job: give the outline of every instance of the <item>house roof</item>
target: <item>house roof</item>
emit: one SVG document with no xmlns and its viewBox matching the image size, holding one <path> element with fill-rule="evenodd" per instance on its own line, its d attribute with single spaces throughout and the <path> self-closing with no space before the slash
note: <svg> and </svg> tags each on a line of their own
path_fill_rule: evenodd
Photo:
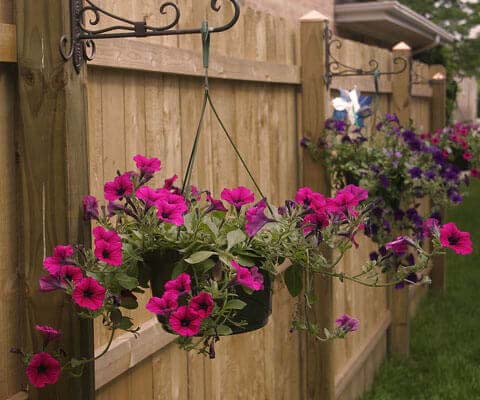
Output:
<svg viewBox="0 0 480 400">
<path fill-rule="evenodd" d="M 453 35 L 424 17 L 396 1 L 382 1 L 380 2 L 373 1 L 361 3 L 341 4 L 335 6 L 335 22 L 338 28 L 345 32 L 370 38 L 383 44 L 390 47 L 402 40 L 410 45 L 413 49 L 419 49 L 430 45 L 436 41 L 443 44 L 451 43 L 456 39 Z"/>
</svg>

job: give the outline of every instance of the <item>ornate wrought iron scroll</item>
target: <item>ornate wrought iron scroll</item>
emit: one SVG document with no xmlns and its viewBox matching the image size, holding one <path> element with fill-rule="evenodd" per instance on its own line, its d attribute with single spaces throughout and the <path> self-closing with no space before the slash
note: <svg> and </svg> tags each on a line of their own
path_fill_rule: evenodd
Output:
<svg viewBox="0 0 480 400">
<path fill-rule="evenodd" d="M 167 17 L 171 16 L 168 23 L 163 26 L 153 26 L 144 21 L 134 21 L 124 17 L 118 16 L 98 6 L 91 0 L 68 0 L 70 3 L 71 35 L 63 35 L 60 40 L 60 52 L 65 61 L 72 59 L 75 68 L 78 73 L 83 63 L 94 59 L 96 51 L 95 40 L 120 38 L 177 35 L 202 34 L 201 28 L 180 29 L 176 28 L 181 18 L 181 12 L 178 6 L 172 2 L 164 2 L 159 9 L 160 14 Z M 240 7 L 237 0 L 223 0 L 230 2 L 234 8 L 234 15 L 228 23 L 219 27 L 209 27 L 209 32 L 213 33 L 227 31 L 235 25 L 240 15 Z M 221 8 L 217 0 L 211 0 L 210 6 L 213 11 L 219 12 Z M 96 29 L 104 18 L 113 21 L 112 25 Z"/>
<path fill-rule="evenodd" d="M 397 75 L 403 73 L 410 65 L 410 61 L 402 57 L 395 57 L 393 60 L 394 66 L 398 66 L 398 69 L 391 71 L 381 71 L 378 61 L 372 58 L 368 63 L 369 67 L 367 69 L 348 66 L 337 59 L 332 53 L 332 49 L 335 48 L 338 50 L 342 48 L 342 44 L 341 40 L 333 38 L 333 34 L 327 23 L 326 25 L 324 34 L 326 49 L 326 70 L 324 79 L 328 87 L 330 86 L 334 77 L 357 76 L 373 76 L 375 79 L 375 84 L 378 85 L 378 80 L 381 76 L 392 75 Z"/>
</svg>

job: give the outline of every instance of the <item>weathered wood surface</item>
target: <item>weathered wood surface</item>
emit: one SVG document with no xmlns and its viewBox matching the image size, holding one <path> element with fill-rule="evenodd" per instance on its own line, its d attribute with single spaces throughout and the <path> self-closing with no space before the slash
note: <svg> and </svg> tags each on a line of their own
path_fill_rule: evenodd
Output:
<svg viewBox="0 0 480 400">
<path fill-rule="evenodd" d="M 21 0 L 16 3 L 16 21 L 18 42 L 18 99 L 19 109 L 16 136 L 18 143 L 19 183 L 19 200 L 18 206 L 21 228 L 17 233 L 20 239 L 18 273 L 22 280 L 22 295 L 25 311 L 18 314 L 26 317 L 23 332 L 25 336 L 23 345 L 29 350 L 41 351 L 41 339 L 34 329 L 35 324 L 45 324 L 57 327 L 64 332 L 62 346 L 72 357 L 90 357 L 93 352 L 91 324 L 76 318 L 71 300 L 62 294 L 41 294 L 38 290 L 38 278 L 45 273 L 42 264 L 43 259 L 57 244 L 82 243 L 89 240 L 89 228 L 81 220 L 81 198 L 89 189 L 89 174 L 87 150 L 86 74 L 77 75 L 69 65 L 64 64 L 59 55 L 58 46 L 59 37 L 68 30 L 66 2 L 62 0 L 44 0 L 33 3 Z M 30 399 L 92 399 L 94 395 L 93 368 L 86 368 L 83 379 L 74 379 L 64 375 L 58 385 L 41 390 L 31 390 Z"/>
</svg>

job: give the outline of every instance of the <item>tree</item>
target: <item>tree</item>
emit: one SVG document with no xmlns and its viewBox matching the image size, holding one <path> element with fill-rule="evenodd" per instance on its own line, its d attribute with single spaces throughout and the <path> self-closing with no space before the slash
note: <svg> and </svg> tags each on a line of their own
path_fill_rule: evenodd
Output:
<svg viewBox="0 0 480 400">
<path fill-rule="evenodd" d="M 470 38 L 470 33 L 475 27 L 480 25 L 480 0 L 401 0 L 399 1 L 451 33 L 458 39 L 454 44 L 435 48 L 417 56 L 420 60 L 430 64 L 439 63 L 446 66 L 448 75 L 448 110 L 450 115 L 454 108 L 457 94 L 457 87 L 454 77 L 459 76 L 473 76 L 480 80 L 480 35 L 476 38 Z"/>
</svg>

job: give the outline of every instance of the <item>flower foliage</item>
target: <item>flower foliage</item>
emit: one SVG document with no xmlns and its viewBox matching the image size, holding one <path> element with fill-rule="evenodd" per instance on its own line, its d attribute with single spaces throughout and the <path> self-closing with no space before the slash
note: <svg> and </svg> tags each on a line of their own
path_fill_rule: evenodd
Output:
<svg viewBox="0 0 480 400">
<path fill-rule="evenodd" d="M 317 274 L 372 286 L 394 285 L 425 269 L 431 256 L 438 253 L 442 245 L 466 253 L 468 240 L 462 232 L 432 224 L 421 230 L 434 242 L 431 253 L 425 252 L 416 238 L 403 237 L 385 245 L 383 253 L 368 260 L 350 277 L 336 268 L 347 251 L 357 244 L 355 237 L 369 220 L 369 215 L 378 208 L 377 202 L 370 202 L 367 189 L 351 184 L 327 197 L 307 187 L 301 189 L 280 208 L 271 207 L 264 198 L 255 203 L 255 194 L 246 187 L 223 189 L 220 201 L 208 191 L 200 191 L 193 186 L 182 192 L 175 184 L 176 176 L 166 180 L 162 187 L 154 187 L 151 182 L 161 165 L 160 160 L 135 156 L 138 171 L 121 173 L 111 181 L 106 183 L 104 196 L 108 203 L 100 206 L 96 198 L 89 196 L 84 199 L 85 217 L 95 222 L 93 250 L 81 244 L 57 246 L 44 263 L 46 275 L 40 279 L 40 287 L 43 292 L 63 291 L 76 305 L 81 318 L 102 318 L 104 324 L 113 334 L 120 329 L 137 335 L 138 329 L 124 311 L 138 308 L 137 296 L 152 287 L 153 294 L 145 308 L 156 316 L 167 331 L 175 333 L 182 348 L 214 356 L 214 345 L 221 337 L 247 329 L 248 322 L 242 317 L 252 297 L 271 291 L 270 281 L 282 272 L 287 287 L 293 297 L 298 297 L 300 306 L 292 324 L 294 329 L 307 331 L 319 340 L 338 339 L 358 329 L 358 321 L 348 316 L 341 317 L 332 331 L 325 330 L 313 321 L 311 307 L 315 302 L 312 279 Z M 89 359 L 68 359 L 63 350 L 45 353 L 48 344 L 60 338 L 60 333 L 51 327 L 38 327 L 44 338 L 44 347 L 39 354 L 23 354 L 31 384 L 39 387 L 55 383 L 61 370 L 78 375 Z M 416 262 L 398 267 L 388 283 L 380 278 L 385 262 L 406 250 L 416 255 Z M 336 257 L 332 260 L 324 254 L 327 247 L 335 250 Z"/>
</svg>

